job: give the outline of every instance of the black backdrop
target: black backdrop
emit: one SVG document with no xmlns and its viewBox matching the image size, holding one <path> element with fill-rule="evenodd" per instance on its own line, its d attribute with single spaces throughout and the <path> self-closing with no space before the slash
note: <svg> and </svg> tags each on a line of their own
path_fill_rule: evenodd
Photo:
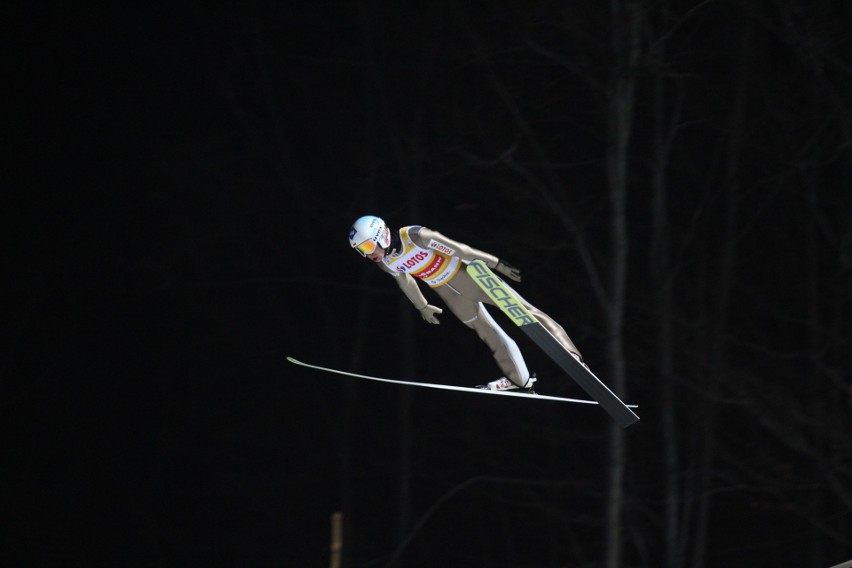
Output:
<svg viewBox="0 0 852 568">
<path fill-rule="evenodd" d="M 525 272 L 519 291 L 562 323 L 601 375 L 608 371 L 604 317 L 590 265 L 609 276 L 611 213 L 607 195 L 608 97 L 618 64 L 611 6 L 444 2 L 422 8 L 360 3 L 87 11 L 77 6 L 9 14 L 7 81 L 10 191 L 6 191 L 7 308 L 3 326 L 4 548 L 9 565 L 214 564 L 321 566 L 328 562 L 328 515 L 345 511 L 345 564 L 354 566 L 603 566 L 608 418 L 596 408 L 488 398 L 376 384 L 298 369 L 284 357 L 390 378 L 472 385 L 495 377 L 496 369 L 483 344 L 447 312 L 440 327 L 423 325 L 390 280 L 349 250 L 345 234 L 356 216 L 378 213 L 394 225 L 423 224 L 509 260 Z M 664 401 L 659 360 L 652 199 L 654 172 L 667 172 L 674 337 L 681 562 L 731 566 L 826 566 L 852 557 L 849 518 L 848 372 L 850 199 L 848 13 L 827 3 L 766 2 L 746 8 L 719 2 L 645 4 L 630 151 L 628 307 L 624 326 L 629 400 L 640 404 L 641 423 L 628 431 L 623 526 L 624 566 L 665 566 Z M 583 396 L 525 337 L 516 336 L 546 395 Z M 659 115 L 677 125 L 667 163 L 655 166 L 654 126 Z M 726 245 L 736 241 L 733 269 L 723 280 Z"/>
</svg>

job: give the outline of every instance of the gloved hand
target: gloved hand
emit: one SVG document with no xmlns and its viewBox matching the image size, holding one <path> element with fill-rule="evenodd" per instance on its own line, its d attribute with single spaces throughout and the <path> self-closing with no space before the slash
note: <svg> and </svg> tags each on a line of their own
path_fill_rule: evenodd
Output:
<svg viewBox="0 0 852 568">
<path fill-rule="evenodd" d="M 442 313 L 442 309 L 427 304 L 427 305 L 419 310 L 422 317 L 425 321 L 431 324 L 440 324 L 440 322 L 435 315 L 439 315 Z"/>
<path fill-rule="evenodd" d="M 496 271 L 506 276 L 510 279 L 516 282 L 521 282 L 521 274 L 520 270 L 512 266 L 504 260 L 499 260 L 495 268 Z"/>
</svg>

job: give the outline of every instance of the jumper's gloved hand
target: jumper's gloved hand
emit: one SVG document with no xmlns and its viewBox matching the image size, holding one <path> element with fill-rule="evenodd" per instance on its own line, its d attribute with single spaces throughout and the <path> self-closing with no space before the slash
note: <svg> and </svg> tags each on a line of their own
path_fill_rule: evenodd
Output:
<svg viewBox="0 0 852 568">
<path fill-rule="evenodd" d="M 499 260 L 495 268 L 496 271 L 504 275 L 510 279 L 516 282 L 521 282 L 521 274 L 520 270 L 512 266 L 503 260 Z"/>
<path fill-rule="evenodd" d="M 441 322 L 437 319 L 436 315 L 440 315 L 442 313 L 442 309 L 427 304 L 427 305 L 419 310 L 422 317 L 425 321 L 431 324 L 438 324 Z"/>
</svg>

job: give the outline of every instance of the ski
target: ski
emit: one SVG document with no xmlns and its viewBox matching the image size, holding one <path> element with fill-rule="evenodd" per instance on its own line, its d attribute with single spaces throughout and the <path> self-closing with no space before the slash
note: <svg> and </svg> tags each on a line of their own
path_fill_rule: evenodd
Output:
<svg viewBox="0 0 852 568">
<path fill-rule="evenodd" d="M 597 405 L 598 401 L 543 395 L 531 392 L 521 392 L 509 390 L 498 391 L 442 384 L 407 381 L 382 378 L 324 367 L 303 362 L 287 355 L 286 360 L 296 365 L 320 371 L 351 377 L 386 383 L 408 386 L 413 386 L 472 393 L 525 398 L 529 400 L 552 401 Z"/>
<path fill-rule="evenodd" d="M 499 308 L 556 363 L 596 401 L 600 404 L 621 427 L 626 427 L 638 421 L 639 417 L 625 404 L 597 377 L 576 359 L 555 338 L 523 305 L 513 290 L 498 277 L 491 270 L 483 261 L 475 260 L 468 265 L 466 270 L 473 279 L 494 301 Z"/>
</svg>

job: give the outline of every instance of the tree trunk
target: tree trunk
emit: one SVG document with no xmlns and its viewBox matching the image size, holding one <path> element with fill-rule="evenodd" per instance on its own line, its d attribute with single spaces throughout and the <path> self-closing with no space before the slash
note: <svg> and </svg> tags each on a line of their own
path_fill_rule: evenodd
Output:
<svg viewBox="0 0 852 568">
<path fill-rule="evenodd" d="M 683 561 L 680 517 L 681 493 L 679 480 L 680 462 L 675 408 L 677 404 L 674 370 L 675 336 L 674 325 L 675 319 L 673 298 L 674 282 L 669 236 L 670 228 L 668 197 L 668 181 L 669 159 L 679 120 L 679 105 L 673 103 L 662 70 L 667 68 L 666 41 L 654 41 L 649 57 L 656 72 L 653 81 L 653 142 L 651 172 L 652 200 L 651 207 L 652 227 L 649 266 L 656 318 L 656 355 L 657 375 L 660 381 L 660 421 L 663 462 L 663 565 L 667 568 L 681 568 Z M 666 4 L 659 9 L 659 29 L 663 29 L 669 6 Z"/>
<path fill-rule="evenodd" d="M 650 268 L 657 320 L 657 363 L 660 382 L 660 413 L 663 456 L 664 508 L 664 567 L 669 568 L 679 568 L 681 564 L 679 548 L 679 509 L 680 495 L 678 479 L 679 463 L 675 407 L 676 403 L 674 368 L 674 318 L 672 296 L 673 284 L 672 280 L 669 242 L 668 189 L 666 174 L 671 141 L 664 114 L 666 106 L 663 79 L 658 75 L 655 79 L 655 116 L 654 161 L 652 174 L 652 235 Z"/>
<path fill-rule="evenodd" d="M 617 61 L 610 100 L 608 119 L 606 167 L 611 213 L 610 231 L 612 243 L 612 259 L 607 317 L 607 350 L 613 391 L 623 399 L 626 395 L 626 371 L 623 342 L 623 324 L 626 301 L 626 285 L 629 245 L 627 221 L 628 172 L 628 151 L 632 128 L 634 97 L 636 82 L 636 69 L 639 53 L 640 8 L 637 2 L 613 0 L 613 47 Z M 625 447 L 625 430 L 612 422 L 608 434 L 609 445 L 605 526 L 605 565 L 609 568 L 620 568 L 622 564 L 622 512 L 624 499 Z"/>
<path fill-rule="evenodd" d="M 732 107 L 728 133 L 727 165 L 723 182 L 724 196 L 724 207 L 720 228 L 721 242 L 719 246 L 720 256 L 716 273 L 715 295 L 711 309 L 713 321 L 707 341 L 707 389 L 706 414 L 702 423 L 701 440 L 703 445 L 700 457 L 698 489 L 699 494 L 695 543 L 690 567 L 702 568 L 706 565 L 713 489 L 717 439 L 716 424 L 718 398 L 726 365 L 729 306 L 736 261 L 740 190 L 740 161 L 744 137 L 743 126 L 750 61 L 746 55 L 740 64 L 736 94 Z M 750 24 L 746 18 L 743 29 L 741 53 L 748 55 L 751 35 Z"/>
</svg>

